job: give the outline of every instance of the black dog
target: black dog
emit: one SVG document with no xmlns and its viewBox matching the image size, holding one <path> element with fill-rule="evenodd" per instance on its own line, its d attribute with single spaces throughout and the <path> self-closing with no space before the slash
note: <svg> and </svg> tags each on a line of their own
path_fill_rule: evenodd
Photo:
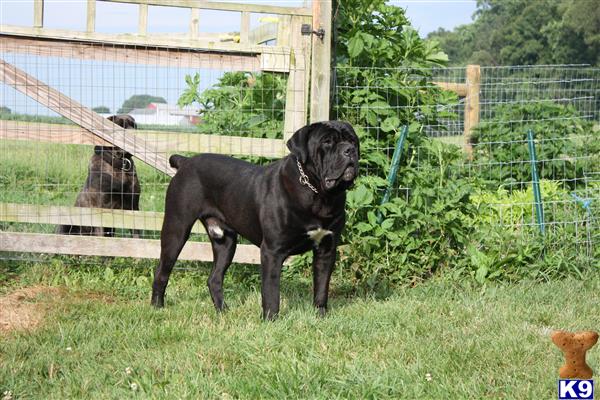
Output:
<svg viewBox="0 0 600 400">
<path fill-rule="evenodd" d="M 75 203 L 75 207 L 87 207 L 132 210 L 139 210 L 139 200 L 141 190 L 134 163 L 131 154 L 117 147 L 107 146 L 95 146 L 93 155 L 90 160 L 88 175 L 84 186 L 78 195 Z M 114 228 L 68 225 L 62 225 L 57 228 L 57 233 L 75 235 L 102 236 L 114 236 Z M 137 125 L 132 117 L 128 115 L 115 115 L 107 118 L 125 129 L 136 129 Z M 133 231 L 133 237 L 139 237 L 139 231 Z"/>
<path fill-rule="evenodd" d="M 336 256 L 336 249 L 345 221 L 345 206 L 346 192 L 358 174 L 359 141 L 351 125 L 344 122 L 330 121 L 311 124 L 297 131 L 287 143 L 291 154 L 265 167 L 259 166 L 226 156 L 211 154 L 202 154 L 191 158 L 175 155 L 170 158 L 171 167 L 178 169 L 167 190 L 164 222 L 162 227 L 160 261 L 155 273 L 151 303 L 158 307 L 163 307 L 165 290 L 174 264 L 189 235 L 193 224 L 199 218 L 209 235 L 213 249 L 214 265 L 208 280 L 208 287 L 215 307 L 219 312 L 225 308 L 222 288 L 224 275 L 234 256 L 238 233 L 261 248 L 262 309 L 264 319 L 272 319 L 278 314 L 280 299 L 280 275 L 283 262 L 287 257 L 313 249 L 314 304 L 322 315 L 326 313 L 329 283 Z"/>
</svg>

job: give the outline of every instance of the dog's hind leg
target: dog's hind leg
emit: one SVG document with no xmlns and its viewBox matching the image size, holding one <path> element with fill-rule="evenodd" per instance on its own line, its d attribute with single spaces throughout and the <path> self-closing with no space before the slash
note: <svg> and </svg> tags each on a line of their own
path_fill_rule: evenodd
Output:
<svg viewBox="0 0 600 400">
<path fill-rule="evenodd" d="M 165 222 L 162 229 L 161 236 L 161 251 L 159 264 L 155 272 L 152 293 L 151 304 L 159 308 L 164 306 L 164 297 L 169 278 L 175 263 L 190 234 L 193 225 L 195 220 L 190 218 L 185 224 L 172 218 L 165 217 Z"/>
<path fill-rule="evenodd" d="M 223 294 L 223 282 L 225 273 L 231 263 L 236 250 L 237 240 L 237 234 L 233 231 L 224 227 L 220 221 L 212 217 L 208 217 L 203 223 L 210 238 L 213 252 L 213 267 L 207 282 L 209 291 L 214 305 L 218 312 L 223 311 L 226 307 Z"/>
</svg>

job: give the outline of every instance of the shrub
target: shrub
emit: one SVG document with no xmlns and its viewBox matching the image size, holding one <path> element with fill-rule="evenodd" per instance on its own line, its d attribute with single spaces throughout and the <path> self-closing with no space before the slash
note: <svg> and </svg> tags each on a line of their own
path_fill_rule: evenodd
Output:
<svg viewBox="0 0 600 400">
<path fill-rule="evenodd" d="M 496 187 L 501 184 L 509 185 L 510 189 L 523 189 L 531 179 L 531 169 L 527 138 L 527 133 L 530 128 L 534 134 L 540 177 L 559 181 L 572 188 L 584 177 L 584 172 L 589 166 L 590 159 L 579 159 L 578 155 L 591 154 L 581 148 L 581 139 L 592 133 L 591 124 L 580 116 L 575 108 L 550 102 L 537 102 L 520 104 L 505 104 L 497 106 L 493 109 L 492 120 L 481 122 L 472 135 L 474 167 L 481 178 L 489 182 L 489 187 Z"/>
<path fill-rule="evenodd" d="M 458 175 L 453 166 L 462 156 L 458 147 L 445 145 L 431 140 L 424 140 L 423 145 L 439 155 L 440 165 L 427 165 L 416 168 L 414 160 L 399 172 L 398 181 L 410 190 L 399 190 L 390 202 L 380 206 L 382 190 L 388 185 L 384 179 L 374 176 L 364 176 L 358 179 L 353 190 L 347 195 L 347 224 L 343 236 L 343 245 L 339 247 L 340 256 L 337 268 L 341 269 L 341 275 L 355 284 L 372 289 L 380 285 L 408 283 L 414 283 L 445 270 L 450 270 L 467 265 L 466 248 L 472 235 L 475 208 L 470 201 L 471 186 L 467 179 Z M 308 269 L 308 256 L 302 256 L 295 261 L 293 268 Z"/>
<path fill-rule="evenodd" d="M 273 138 L 280 137 L 283 127 L 285 99 L 286 79 L 282 76 L 271 73 L 263 73 L 227 72 L 219 80 L 217 84 L 201 93 L 199 88 L 200 82 L 199 73 L 192 77 L 186 75 L 186 82 L 188 86 L 179 99 L 178 104 L 184 106 L 194 103 L 200 104 L 200 114 L 202 121 L 198 126 L 199 132 L 249 136 Z"/>
</svg>

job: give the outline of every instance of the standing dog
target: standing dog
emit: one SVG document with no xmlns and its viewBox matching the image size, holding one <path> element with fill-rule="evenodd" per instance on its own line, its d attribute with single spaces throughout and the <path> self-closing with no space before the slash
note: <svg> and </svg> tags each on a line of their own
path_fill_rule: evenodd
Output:
<svg viewBox="0 0 600 400">
<path fill-rule="evenodd" d="M 224 310 L 223 287 L 224 275 L 234 256 L 238 233 L 261 248 L 262 314 L 264 319 L 274 319 L 279 312 L 280 296 L 280 276 L 283 262 L 289 256 L 313 250 L 314 304 L 322 315 L 326 314 L 330 278 L 336 257 L 336 250 L 345 221 L 345 206 L 346 192 L 358 174 L 359 140 L 350 124 L 337 121 L 315 123 L 298 130 L 287 143 L 291 154 L 264 167 L 222 155 L 202 154 L 191 158 L 175 155 L 170 158 L 170 165 L 179 170 L 171 181 L 166 194 L 165 214 L 161 235 L 161 256 L 154 278 L 151 302 L 155 307 L 163 307 L 166 287 L 174 264 L 189 236 L 193 224 L 199 219 L 204 226 L 212 244 L 214 264 L 207 283 L 216 311 Z"/>
<path fill-rule="evenodd" d="M 75 202 L 75 207 L 87 207 L 132 210 L 139 210 L 139 200 L 141 190 L 134 163 L 131 154 L 117 147 L 107 146 L 95 146 L 94 153 L 90 161 L 87 179 Z M 56 233 L 76 235 L 107 236 L 114 236 L 114 228 L 67 225 L 60 225 Z M 116 124 L 126 129 L 136 129 L 137 125 L 133 117 L 126 115 L 115 115 L 107 118 Z M 139 237 L 139 231 L 133 231 L 133 237 Z"/>
</svg>

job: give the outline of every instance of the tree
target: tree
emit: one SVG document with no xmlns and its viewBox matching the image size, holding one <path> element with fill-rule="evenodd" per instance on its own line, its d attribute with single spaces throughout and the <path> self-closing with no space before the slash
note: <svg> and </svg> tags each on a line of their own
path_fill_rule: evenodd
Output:
<svg viewBox="0 0 600 400">
<path fill-rule="evenodd" d="M 0 114 L 11 114 L 11 109 L 5 106 L 0 106 Z"/>
<path fill-rule="evenodd" d="M 585 63 L 598 64 L 600 36 L 597 28 L 600 23 L 600 12 L 595 0 L 540 0 L 533 2 L 522 0 L 478 0 L 474 23 L 460 26 L 451 31 L 441 29 L 428 35 L 429 39 L 437 39 L 448 54 L 453 65 L 462 65 L 470 63 L 482 63 L 490 65 L 548 64 L 562 63 L 567 64 Z"/>
<path fill-rule="evenodd" d="M 167 102 L 164 98 L 145 94 L 141 95 L 134 95 L 125 101 L 121 107 L 117 112 L 119 114 L 128 114 L 131 110 L 139 108 L 146 108 L 149 104 L 154 103 L 162 103 L 166 104 Z"/>
<path fill-rule="evenodd" d="M 106 114 L 110 113 L 110 109 L 108 107 L 104 106 L 98 106 L 93 108 L 92 107 L 92 111 L 102 114 Z"/>
</svg>

